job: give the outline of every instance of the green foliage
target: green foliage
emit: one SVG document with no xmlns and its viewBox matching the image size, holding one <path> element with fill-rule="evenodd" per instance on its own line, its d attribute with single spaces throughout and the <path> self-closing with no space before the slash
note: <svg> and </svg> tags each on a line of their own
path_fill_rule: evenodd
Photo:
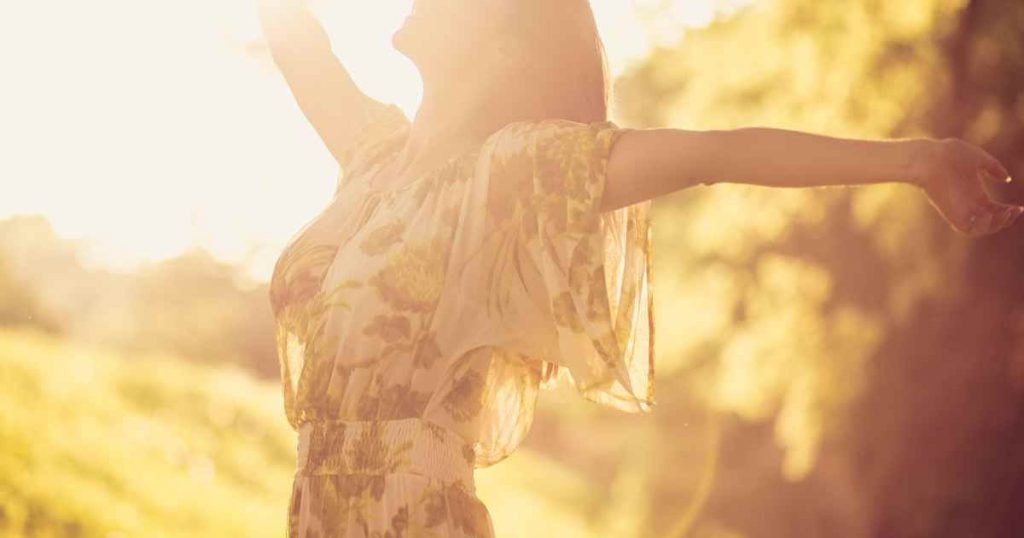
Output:
<svg viewBox="0 0 1024 538">
<path fill-rule="evenodd" d="M 124 326 L 129 331 L 120 338 L 129 349 L 162 350 L 208 362 L 237 364 L 267 377 L 277 377 L 278 370 L 269 301 L 265 286 L 250 286 L 239 275 L 240 269 L 219 261 L 205 251 L 194 250 L 143 269 L 133 276 L 130 297 L 122 307 L 135 321 Z"/>
<path fill-rule="evenodd" d="M 238 367 L 201 365 L 169 355 L 151 354 L 129 357 L 105 349 L 61 339 L 36 330 L 3 329 L 0 340 L 0 537 L 127 537 L 282 536 L 295 461 L 295 435 L 285 421 L 277 382 L 257 381 Z M 526 538 L 551 532 L 559 536 L 586 538 L 602 536 L 603 519 L 592 511 L 599 506 L 601 492 L 589 479 L 556 461 L 528 449 L 521 449 L 503 464 L 478 471 L 477 492 L 489 507 L 499 536 Z"/>
<path fill-rule="evenodd" d="M 116 348 L 127 354 L 168 352 L 199 362 L 214 364 L 235 364 L 268 379 L 276 379 L 279 373 L 272 321 L 266 283 L 253 283 L 242 275 L 242 269 L 218 260 L 202 249 L 194 249 L 173 258 L 145 266 L 137 272 L 122 274 L 99 269 L 87 270 L 81 263 L 77 245 L 56 235 L 49 222 L 40 215 L 26 215 L 0 221 L 0 326 L 33 326 L 60 332 L 75 340 Z"/>
<path fill-rule="evenodd" d="M 478 491 L 492 512 L 498 536 L 823 536 L 1008 536 L 1020 498 L 1023 381 L 1019 229 L 977 244 L 955 237 L 918 192 L 904 185 L 784 190 L 721 184 L 658 199 L 654 234 L 658 405 L 653 416 L 622 416 L 579 401 L 575 393 L 546 393 L 527 443 L 504 463 L 478 472 Z M 43 222 L 18 221 L 0 227 L 0 247 L 7 255 L 0 281 L 0 323 L 49 315 L 71 341 L 19 332 L 0 333 L 0 536 L 244 536 L 281 535 L 295 442 L 283 419 L 265 288 L 241 285 L 231 270 L 196 252 L 125 277 L 86 272 Z M 1020 178 L 1024 171 L 1024 3 L 977 0 L 842 1 L 762 0 L 655 53 L 619 80 L 617 111 L 623 125 L 709 129 L 762 125 L 853 137 L 959 136 L 990 148 Z M 237 363 L 272 380 L 257 383 L 216 363 Z M 86 340 L 112 343 L 122 356 L 80 345 Z M 187 356 L 190 362 L 153 355 L 159 350 Z"/>
<path fill-rule="evenodd" d="M 947 237 L 924 197 L 905 185 L 881 185 L 864 188 L 773 189 L 742 185 L 721 184 L 671 196 L 658 206 L 659 231 L 655 236 L 658 266 L 674 268 L 656 275 L 658 289 L 678 291 L 678 295 L 661 294 L 659 319 L 671 319 L 687 337 L 664 343 L 662 370 L 693 378 L 691 390 L 703 396 L 706 405 L 753 420 L 776 418 L 776 438 L 787 451 L 783 472 L 794 480 L 812 470 L 818 448 L 826 437 L 843 434 L 846 411 L 861 393 L 865 366 L 885 335 L 923 299 L 941 295 L 940 267 L 949 256 Z M 631 124 L 699 129 L 718 129 L 761 125 L 843 136 L 872 138 L 919 134 L 927 127 L 920 119 L 930 104 L 921 98 L 921 85 L 942 70 L 942 57 L 934 39 L 956 13 L 960 2 L 925 0 L 895 4 L 873 0 L 816 3 L 779 0 L 759 2 L 704 29 L 688 32 L 677 47 L 659 50 L 620 81 L 622 113 Z M 707 178 L 727 182 L 743 178 Z"/>
<path fill-rule="evenodd" d="M 724 183 L 677 193 L 657 201 L 655 239 L 660 414 L 692 418 L 694 406 L 718 411 L 724 424 L 721 464 L 707 512 L 693 531 L 693 536 L 915 536 L 1007 536 L 1013 519 L 999 508 L 1021 499 L 1009 485 L 1022 467 L 1018 457 L 996 462 L 989 453 L 1003 453 L 1021 438 L 1008 424 L 978 432 L 991 415 L 1022 417 L 1000 372 L 1019 361 L 1018 333 L 1005 328 L 1020 305 L 1020 226 L 992 239 L 973 242 L 956 236 L 916 189 L 900 184 L 789 190 L 727 184 L 744 178 L 710 178 Z M 985 146 L 1019 177 L 1024 166 L 1024 3 L 993 0 L 946 0 L 807 2 L 796 0 L 763 0 L 706 28 L 688 31 L 677 45 L 658 50 L 617 82 L 620 123 L 634 126 L 709 129 L 768 126 L 856 138 L 959 137 Z M 661 456 L 655 484 L 663 499 L 691 490 L 702 469 Z M 655 510 L 672 515 L 654 522 L 654 529 L 672 529 L 687 516 L 678 502 L 662 501 Z M 1020 185 L 1000 189 L 993 196 L 1021 203 Z M 944 472 L 953 463 L 978 475 Z M 994 506 L 978 502 L 989 494 L 1001 500 Z"/>
<path fill-rule="evenodd" d="M 59 326 L 50 313 L 46 311 L 33 291 L 14 275 L 5 256 L 0 253 L 0 326 L 24 326 L 29 325 L 53 332 L 59 331 Z"/>
<path fill-rule="evenodd" d="M 279 536 L 294 463 L 294 439 L 282 417 L 273 386 L 257 383 L 234 368 L 209 369 L 164 357 L 146 356 L 128 359 L 33 332 L 0 332 L 0 483 L 0 536 Z"/>
</svg>

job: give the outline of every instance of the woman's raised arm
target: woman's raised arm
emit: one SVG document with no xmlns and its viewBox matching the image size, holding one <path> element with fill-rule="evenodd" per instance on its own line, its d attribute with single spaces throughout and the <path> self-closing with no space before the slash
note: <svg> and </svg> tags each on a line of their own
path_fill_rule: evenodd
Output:
<svg viewBox="0 0 1024 538">
<path fill-rule="evenodd" d="M 621 135 L 609 154 L 607 184 L 602 204 L 603 210 L 610 210 L 696 185 L 728 182 L 777 187 L 806 187 L 901 182 L 920 186 L 932 204 L 957 231 L 972 236 L 994 233 L 1012 224 L 1024 211 L 1024 207 L 993 201 L 983 187 L 983 181 L 1010 181 L 1009 174 L 1000 162 L 980 148 L 955 138 L 937 140 L 924 138 L 880 140 L 848 139 L 775 128 L 750 127 L 731 130 L 692 131 L 670 128 L 631 129 Z"/>
<path fill-rule="evenodd" d="M 261 26 L 272 57 L 285 79 L 301 110 L 337 161 L 342 162 L 342 151 L 354 143 L 362 126 L 361 120 L 370 112 L 387 106 L 364 94 L 353 81 L 344 67 L 333 54 L 327 33 L 306 6 L 305 0 L 259 0 Z"/>
</svg>

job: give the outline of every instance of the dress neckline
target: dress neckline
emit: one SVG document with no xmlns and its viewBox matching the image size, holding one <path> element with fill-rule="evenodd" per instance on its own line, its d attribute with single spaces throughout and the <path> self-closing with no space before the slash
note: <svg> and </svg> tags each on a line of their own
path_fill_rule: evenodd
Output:
<svg viewBox="0 0 1024 538">
<path fill-rule="evenodd" d="M 456 163 L 465 158 L 478 153 L 482 150 L 483 144 L 476 145 L 451 157 L 424 172 L 414 175 L 412 179 L 399 185 L 381 188 L 372 185 L 370 180 L 379 175 L 380 169 L 388 164 L 396 152 L 400 149 L 400 145 L 396 144 L 396 148 L 388 151 L 384 154 L 378 166 L 373 168 L 371 173 L 360 174 L 358 179 L 364 190 L 370 193 L 382 195 L 400 192 L 426 181 L 438 177 Z"/>
<path fill-rule="evenodd" d="M 378 175 L 381 168 L 389 163 L 391 158 L 402 148 L 401 143 L 409 133 L 412 123 L 405 123 L 398 132 L 399 136 L 393 140 L 389 148 L 380 155 L 378 166 L 372 168 L 373 173 L 366 173 L 358 174 L 357 180 L 364 190 L 374 195 L 385 195 L 400 192 L 426 181 L 439 176 L 453 165 L 465 158 L 475 155 L 479 155 L 491 140 L 501 132 L 513 125 L 538 120 L 518 120 L 503 125 L 488 135 L 483 141 L 455 154 L 431 169 L 416 175 L 410 180 L 400 185 L 384 188 L 375 187 L 368 181 Z"/>
</svg>

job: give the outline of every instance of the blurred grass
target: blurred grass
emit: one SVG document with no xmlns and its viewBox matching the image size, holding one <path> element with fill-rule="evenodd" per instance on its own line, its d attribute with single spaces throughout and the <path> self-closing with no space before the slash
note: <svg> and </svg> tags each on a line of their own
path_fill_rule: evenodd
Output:
<svg viewBox="0 0 1024 538">
<path fill-rule="evenodd" d="M 278 384 L 259 381 L 235 367 L 213 367 L 162 355 L 124 356 L 105 349 L 69 342 L 34 329 L 0 329 L 0 537 L 28 536 L 37 537 L 233 536 L 256 537 L 283 535 L 294 464 L 295 437 L 283 417 Z M 579 538 L 601 535 L 600 492 L 583 476 L 535 452 L 523 448 L 498 465 L 477 471 L 478 492 L 491 511 L 497 534 L 505 538 L 543 534 Z"/>
<path fill-rule="evenodd" d="M 0 536 L 242 536 L 280 536 L 283 526 L 294 463 L 294 439 L 279 409 L 275 387 L 255 381 L 237 369 L 204 367 L 161 356 L 122 357 L 85 346 L 77 346 L 31 330 L 0 331 Z"/>
</svg>

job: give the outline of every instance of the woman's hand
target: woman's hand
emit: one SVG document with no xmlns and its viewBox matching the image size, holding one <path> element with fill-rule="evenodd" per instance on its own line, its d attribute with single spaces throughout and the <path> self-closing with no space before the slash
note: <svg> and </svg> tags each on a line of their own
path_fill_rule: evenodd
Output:
<svg viewBox="0 0 1024 538">
<path fill-rule="evenodd" d="M 1013 224 L 1024 212 L 1024 206 L 1000 203 L 991 199 L 983 185 L 985 181 L 1010 182 L 1009 174 L 1000 162 L 982 149 L 957 138 L 938 139 L 919 139 L 912 162 L 912 182 L 924 190 L 930 202 L 950 224 L 958 232 L 971 237 L 977 237 L 997 232 Z"/>
<path fill-rule="evenodd" d="M 340 61 L 334 56 L 328 34 L 309 8 L 307 0 L 259 0 L 261 24 L 272 59 L 282 74 L 302 113 L 307 118 L 337 162 L 343 166 L 348 162 L 348 151 L 363 135 L 364 122 L 374 114 L 388 109 L 388 105 L 365 94 L 356 84 Z"/>
</svg>

